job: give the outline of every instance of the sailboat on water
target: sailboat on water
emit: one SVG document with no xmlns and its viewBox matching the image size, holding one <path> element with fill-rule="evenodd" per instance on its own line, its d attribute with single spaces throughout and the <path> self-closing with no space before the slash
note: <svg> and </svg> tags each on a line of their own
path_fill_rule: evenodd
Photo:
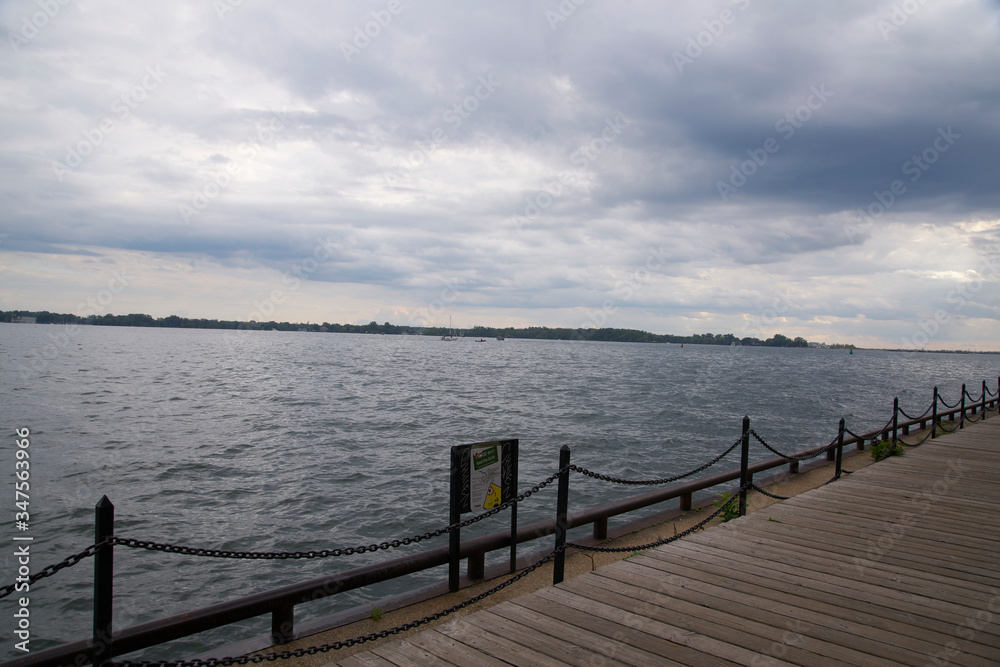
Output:
<svg viewBox="0 0 1000 667">
<path fill-rule="evenodd" d="M 452 341 L 456 340 L 455 331 L 452 325 L 452 319 L 453 318 L 449 317 L 449 333 L 441 337 L 441 341 Z"/>
</svg>

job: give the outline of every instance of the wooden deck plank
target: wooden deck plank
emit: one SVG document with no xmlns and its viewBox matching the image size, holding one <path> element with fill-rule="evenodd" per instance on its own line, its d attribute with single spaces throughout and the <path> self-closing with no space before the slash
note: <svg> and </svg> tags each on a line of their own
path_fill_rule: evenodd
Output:
<svg viewBox="0 0 1000 667">
<path fill-rule="evenodd" d="M 479 627 L 471 625 L 463 620 L 458 620 L 446 624 L 436 629 L 442 634 L 457 642 L 461 643 L 484 654 L 500 660 L 509 660 L 516 665 L 535 665 L 541 667 L 566 667 L 569 663 L 557 659 L 496 635 L 490 635 L 481 631 Z"/>
<path fill-rule="evenodd" d="M 602 568 L 563 583 L 345 659 L 344 667 L 404 665 L 583 665 L 612 664 L 870 666 L 948 664 L 975 667 L 1000 664 L 1000 496 L 1000 419 L 992 418 L 910 449 L 905 453 L 749 515 Z"/>
<path fill-rule="evenodd" d="M 713 596 L 694 590 L 687 585 L 681 586 L 662 580 L 642 579 L 616 569 L 613 577 L 587 577 L 588 593 L 599 600 L 606 596 L 631 598 L 618 604 L 626 609 L 653 606 L 658 610 L 657 616 L 676 625 L 694 630 L 707 623 L 715 627 L 720 637 L 764 654 L 778 648 L 797 664 L 815 664 L 810 658 L 799 655 L 796 649 L 824 653 L 823 649 L 814 646 L 812 642 L 822 642 L 838 636 L 840 644 L 862 649 L 873 654 L 887 656 L 906 665 L 905 655 L 897 652 L 894 647 L 906 647 L 908 651 L 919 651 L 920 660 L 909 664 L 926 665 L 926 656 L 951 639 L 950 635 L 924 632 L 917 637 L 908 637 L 897 632 L 904 624 L 871 617 L 842 619 L 822 612 L 720 590 Z M 978 656 L 967 661 L 954 663 L 984 667 L 995 664 Z M 565 584 L 569 589 L 578 585 L 575 580 Z M 869 645 L 869 640 L 879 643 L 882 647 Z M 604 589 L 604 595 L 594 591 Z"/>
<path fill-rule="evenodd" d="M 451 641 L 448 637 L 432 629 L 425 632 L 417 633 L 408 638 L 411 643 L 431 653 L 452 665 L 482 665 L 486 667 L 502 667 L 512 664 L 475 650 L 460 642 Z"/>
<path fill-rule="evenodd" d="M 336 663 L 344 667 L 395 667 L 393 663 L 389 662 L 384 659 L 369 652 L 355 654 Z"/>
<path fill-rule="evenodd" d="M 620 663 L 639 667 L 669 659 L 664 656 L 671 642 L 651 637 L 646 642 L 626 628 L 612 624 L 596 624 L 594 618 L 573 609 L 555 609 L 543 599 L 525 595 L 528 600 L 513 602 L 498 609 L 500 614 L 511 620 L 529 625 L 554 637 L 562 638 L 592 653 Z M 734 663 L 717 661 L 711 664 L 728 666 Z M 670 661 L 674 665 L 691 664 L 678 661 Z M 518 602 L 526 602 L 528 606 Z"/>
<path fill-rule="evenodd" d="M 674 642 L 683 643 L 687 649 L 704 651 L 700 658 L 686 653 L 686 662 L 691 665 L 718 664 L 709 662 L 711 657 L 719 658 L 727 664 L 747 664 L 761 651 L 766 651 L 776 639 L 759 638 L 718 625 L 706 626 L 689 617 L 684 617 L 663 608 L 626 597 L 587 581 L 576 580 L 564 586 L 551 587 L 538 592 L 538 596 L 566 606 L 577 607 L 596 618 L 598 622 L 619 624 L 649 632 L 653 632 Z M 775 665 L 788 664 L 799 664 L 779 661 Z M 770 633 L 780 636 L 780 631 Z"/>
<path fill-rule="evenodd" d="M 961 586 L 948 581 L 946 577 L 931 577 L 924 572 L 897 567 L 890 569 L 862 568 L 863 572 L 853 571 L 832 572 L 817 558 L 796 549 L 796 556 L 789 556 L 786 552 L 758 547 L 751 551 L 739 552 L 740 567 L 745 572 L 752 572 L 764 577 L 775 569 L 792 567 L 806 576 L 839 583 L 849 576 L 855 581 L 872 585 L 879 585 L 891 581 L 894 588 L 914 594 L 933 593 L 936 597 L 967 606 L 989 601 L 990 595 L 981 588 Z M 691 557 L 719 565 L 731 564 L 733 551 L 716 544 L 700 543 L 698 549 L 679 548 L 677 553 L 690 553 Z"/>
<path fill-rule="evenodd" d="M 830 600 L 847 609 L 872 613 L 896 613 L 914 617 L 922 617 L 954 624 L 962 621 L 967 616 L 967 608 L 924 596 L 913 596 L 904 594 L 887 587 L 852 586 L 849 579 L 839 584 L 818 581 L 793 573 L 777 574 L 767 579 L 743 573 L 738 567 L 714 567 L 700 560 L 676 556 L 672 551 L 640 556 L 633 559 L 638 563 L 660 568 L 664 571 L 709 583 L 720 580 L 727 587 L 780 600 L 800 597 L 818 601 Z"/>
<path fill-rule="evenodd" d="M 703 665 L 734 665 L 746 651 L 737 647 L 722 644 L 705 637 L 694 636 L 678 628 L 656 623 L 637 614 L 622 613 L 602 616 L 593 612 L 599 604 L 589 598 L 556 586 L 539 592 L 538 596 L 530 596 L 516 602 L 539 613 L 556 615 L 570 623 L 588 631 L 597 633 L 631 644 L 660 657 L 658 661 L 669 658 L 679 664 L 696 666 Z M 653 625 L 657 625 L 656 632 L 650 632 Z"/>
<path fill-rule="evenodd" d="M 402 639 L 395 642 L 385 644 L 371 649 L 372 653 L 390 662 L 398 667 L 421 667 L 425 666 L 438 667 L 456 667 L 453 663 L 448 662 L 411 643 L 408 639 Z"/>
<path fill-rule="evenodd" d="M 465 617 L 470 624 L 478 626 L 480 630 L 498 635 L 538 652 L 572 665 L 609 664 L 627 664 L 603 655 L 599 655 L 586 648 L 539 630 L 529 624 L 513 621 L 497 613 L 500 608 L 509 603 L 504 603 L 490 609 Z"/>
<path fill-rule="evenodd" d="M 816 527 L 810 527 L 798 529 L 790 529 L 780 526 L 765 526 L 758 524 L 744 526 L 739 538 L 751 541 L 755 539 L 777 539 L 791 547 L 809 549 L 825 548 L 855 563 L 854 558 L 863 560 L 884 559 L 890 554 L 902 565 L 911 565 L 916 568 L 936 570 L 963 572 L 971 581 L 978 577 L 993 581 L 998 574 L 996 567 L 990 564 L 984 564 L 981 560 L 968 558 L 958 550 L 954 550 L 944 556 L 922 553 L 912 550 L 900 549 L 898 544 L 892 543 L 888 551 L 878 546 L 878 539 L 861 543 L 847 540 L 827 541 L 825 545 L 817 545 L 816 541 L 810 538 L 810 531 L 823 529 Z M 871 554 L 868 549 L 875 549 Z"/>
</svg>

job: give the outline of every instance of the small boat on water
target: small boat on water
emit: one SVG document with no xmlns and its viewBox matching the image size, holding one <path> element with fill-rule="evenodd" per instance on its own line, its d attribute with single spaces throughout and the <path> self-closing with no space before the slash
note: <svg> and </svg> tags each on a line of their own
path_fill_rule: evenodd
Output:
<svg viewBox="0 0 1000 667">
<path fill-rule="evenodd" d="M 452 341 L 457 340 L 453 326 L 451 316 L 449 319 L 449 333 L 441 337 L 441 341 Z"/>
<path fill-rule="evenodd" d="M 504 341 L 505 339 L 506 338 L 502 336 L 498 336 L 497 335 L 496 340 L 500 341 Z"/>
<path fill-rule="evenodd" d="M 486 342 L 486 339 L 482 338 L 481 339 L 477 339 L 476 342 Z"/>
</svg>

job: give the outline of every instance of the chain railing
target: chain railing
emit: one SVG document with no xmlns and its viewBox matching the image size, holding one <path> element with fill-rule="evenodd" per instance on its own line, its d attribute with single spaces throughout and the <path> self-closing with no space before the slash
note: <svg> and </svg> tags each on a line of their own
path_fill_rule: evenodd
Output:
<svg viewBox="0 0 1000 667">
<path fill-rule="evenodd" d="M 750 435 L 761 445 L 767 450 L 779 457 L 788 461 L 796 461 L 801 462 L 810 460 L 818 457 L 826 453 L 836 446 L 837 442 L 835 439 L 831 443 L 812 453 L 800 455 L 788 454 L 781 452 L 769 444 L 754 430 L 750 430 Z"/>
<path fill-rule="evenodd" d="M 111 537 L 112 544 L 138 549 L 192 556 L 231 559 L 262 560 L 311 559 L 346 556 L 396 548 L 434 538 L 470 526 L 494 515 L 528 498 L 553 482 L 559 476 L 557 472 L 519 495 L 489 510 L 457 523 L 418 535 L 369 545 L 316 551 L 276 552 L 231 551 L 183 546 L 126 538 Z"/>
<path fill-rule="evenodd" d="M 432 614 L 385 630 L 326 644 L 276 652 L 201 660 L 197 659 L 184 661 L 115 661 L 107 663 L 108 667 L 224 667 L 231 665 L 257 664 L 324 653 L 390 637 L 436 621 L 479 602 L 523 579 L 553 558 L 557 551 L 553 551 L 526 568 L 497 585 L 464 601 Z"/>
<path fill-rule="evenodd" d="M 57 563 L 50 565 L 18 582 L 13 583 L 0 589 L 0 599 L 8 596 L 17 590 L 18 585 L 23 583 L 29 586 L 39 580 L 49 577 L 66 568 L 71 567 L 88 558 L 96 554 L 98 549 L 109 544 L 113 544 L 113 540 L 105 540 L 98 544 L 91 545 L 82 551 L 72 555 Z"/>
<path fill-rule="evenodd" d="M 708 462 L 687 472 L 669 477 L 655 479 L 637 480 L 624 479 L 604 474 L 597 473 L 576 465 L 570 465 L 570 470 L 598 480 L 623 485 L 661 485 L 676 482 L 704 471 L 713 466 L 725 458 L 741 444 L 742 434 L 730 447 Z"/>
<path fill-rule="evenodd" d="M 97 665 L 109 664 L 124 667 L 152 667 L 159 664 L 180 667 L 210 667 L 264 662 L 316 654 L 383 638 L 429 623 L 469 606 L 515 583 L 549 561 L 554 561 L 553 582 L 562 581 L 564 559 L 568 549 L 616 553 L 645 550 L 673 542 L 699 530 L 738 502 L 740 516 L 746 513 L 746 494 L 751 491 L 779 501 L 787 498 L 765 490 L 753 482 L 753 474 L 789 463 L 791 472 L 798 472 L 798 464 L 826 454 L 836 458 L 836 473 L 831 482 L 841 477 L 842 448 L 853 441 L 862 450 L 866 440 L 887 439 L 891 431 L 891 444 L 876 461 L 892 456 L 898 444 L 916 448 L 937 435 L 938 428 L 949 433 L 961 428 L 964 421 L 984 420 L 991 405 L 1000 409 L 1000 377 L 997 392 L 991 392 L 984 381 L 980 397 L 970 396 L 963 384 L 961 401 L 951 406 L 941 398 L 935 386 L 933 404 L 918 417 L 911 417 L 894 401 L 893 416 L 883 427 L 857 434 L 840 422 L 838 437 L 827 444 L 800 452 L 781 452 L 750 427 L 749 417 L 744 417 L 742 433 L 734 443 L 706 463 L 682 474 L 652 479 L 632 480 L 595 472 L 570 463 L 569 447 L 561 448 L 559 470 L 526 491 L 485 512 L 438 529 L 403 538 L 346 548 L 284 552 L 231 551 L 167 544 L 113 535 L 113 507 L 105 497 L 98 505 L 98 539 L 89 547 L 19 581 L 30 585 L 96 555 L 95 572 L 110 564 L 114 546 L 201 557 L 259 560 L 264 559 L 292 560 L 340 557 L 391 549 L 422 542 L 480 522 L 522 502 L 558 479 L 556 520 L 530 526 L 525 535 L 489 535 L 469 542 L 481 542 L 485 551 L 504 547 L 504 539 L 521 541 L 555 533 L 555 546 L 548 554 L 495 587 L 439 612 L 388 630 L 330 644 L 260 655 L 177 662 L 109 662 L 111 657 L 138 649 L 114 647 L 110 633 L 110 579 L 104 583 L 107 587 L 107 631 L 99 636 L 95 615 L 95 637 L 83 654 L 71 652 L 59 655 L 82 655 Z M 567 529 L 593 521 L 597 538 L 597 523 L 608 518 L 673 498 L 681 498 L 681 511 L 691 508 L 691 494 L 739 478 L 738 491 L 706 518 L 679 534 L 645 545 L 626 547 L 605 547 L 565 541 Z M 291 610 L 296 604 L 396 576 L 387 573 L 398 571 L 382 563 L 379 574 L 361 573 L 364 568 L 282 589 L 262 612 L 241 602 L 229 609 L 232 620 L 174 634 L 174 638 L 273 611 L 272 629 L 280 619 L 291 620 Z M 570 471 L 608 483 L 649 486 L 674 484 L 663 491 L 594 508 L 576 515 L 568 514 L 568 488 Z M 742 444 L 740 468 L 681 484 L 675 482 L 703 472 L 723 460 Z M 930 427 L 918 443 L 905 443 L 896 432 L 919 423 L 922 429 L 930 413 Z M 420 563 L 397 568 L 409 572 L 443 564 L 442 554 L 423 552 Z M 748 452 L 751 438 L 777 458 L 750 464 Z M 128 646 L 142 648 L 163 642 L 135 638 L 126 630 L 121 633 L 129 638 Z M 20 584 L 16 582 L 0 589 L 0 598 L 10 596 Z M 101 526 L 101 508 L 112 511 L 110 525 Z M 953 422 L 957 413 L 958 421 L 951 429 L 940 420 L 948 416 Z M 31 656 L 10 663 L 33 665 Z M 100 584 L 95 580 L 95 597 L 100 598 Z M 290 632 L 275 633 L 276 637 L 290 638 Z M 936 410 L 939 402 L 947 409 L 943 413 Z M 899 424 L 899 414 L 908 420 Z"/>
<path fill-rule="evenodd" d="M 920 415 L 915 417 L 908 414 L 901 408 L 899 408 L 899 413 L 907 419 L 913 421 L 918 421 L 923 419 L 932 412 L 932 406 L 928 406 L 928 408 Z"/>
</svg>

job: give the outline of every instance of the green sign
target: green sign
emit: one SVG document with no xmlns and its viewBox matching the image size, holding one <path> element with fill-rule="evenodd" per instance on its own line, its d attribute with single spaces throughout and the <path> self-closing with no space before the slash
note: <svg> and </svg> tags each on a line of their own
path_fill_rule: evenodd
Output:
<svg viewBox="0 0 1000 667">
<path fill-rule="evenodd" d="M 497 450 L 499 445 L 492 445 L 478 449 L 473 446 L 472 453 L 474 470 L 478 471 L 485 467 L 497 464 L 499 461 L 499 456 Z"/>
</svg>

